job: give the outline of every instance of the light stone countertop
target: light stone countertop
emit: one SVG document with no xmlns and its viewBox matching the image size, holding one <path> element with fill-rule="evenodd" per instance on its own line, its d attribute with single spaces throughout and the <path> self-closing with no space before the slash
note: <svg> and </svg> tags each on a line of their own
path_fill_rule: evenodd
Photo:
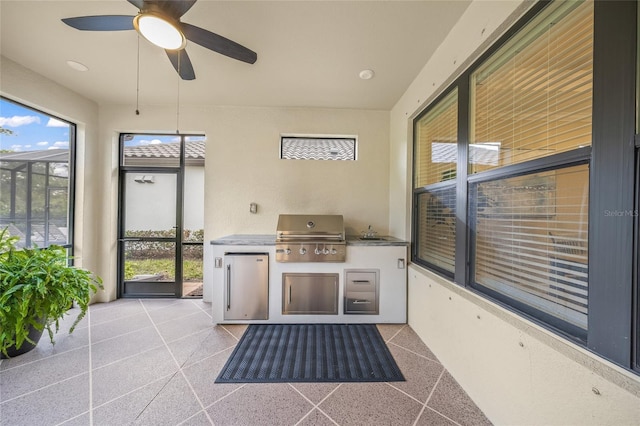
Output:
<svg viewBox="0 0 640 426">
<path fill-rule="evenodd" d="M 268 246 L 275 245 L 276 238 L 275 234 L 233 234 L 216 239 L 211 241 L 210 244 L 215 245 L 234 245 L 245 246 L 249 245 L 254 246 Z M 362 239 L 358 236 L 347 236 L 347 246 L 408 246 L 410 242 L 389 236 L 382 236 L 381 239 Z"/>
</svg>

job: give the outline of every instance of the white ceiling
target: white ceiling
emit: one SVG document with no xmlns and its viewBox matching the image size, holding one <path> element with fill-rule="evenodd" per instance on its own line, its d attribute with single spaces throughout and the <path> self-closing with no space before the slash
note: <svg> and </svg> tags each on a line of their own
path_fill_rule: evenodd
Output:
<svg viewBox="0 0 640 426">
<path fill-rule="evenodd" d="M 241 1 L 200 0 L 182 17 L 182 21 L 204 28 L 233 40 L 257 52 L 259 60 L 251 65 L 231 59 L 189 42 L 186 48 L 196 73 L 196 80 L 181 82 L 163 50 L 140 39 L 140 104 L 175 104 L 178 95 L 182 104 L 354 108 L 390 110 L 422 68 L 468 6 L 471 0 L 439 1 Z M 138 10 L 125 0 L 40 1 L 0 0 L 0 54 L 100 104 L 134 104 L 136 100 L 136 73 L 138 37 L 136 31 L 102 32 L 78 31 L 62 23 L 60 18 L 89 15 L 114 14 L 135 15 Z M 67 59 L 81 62 L 90 68 L 88 72 L 75 71 L 66 64 Z M 358 78 L 359 71 L 368 68 L 375 70 L 375 78 L 367 81 Z"/>
</svg>

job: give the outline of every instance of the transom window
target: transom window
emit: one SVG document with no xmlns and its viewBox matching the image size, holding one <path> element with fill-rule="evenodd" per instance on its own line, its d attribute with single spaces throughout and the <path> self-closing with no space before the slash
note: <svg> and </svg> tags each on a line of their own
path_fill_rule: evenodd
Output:
<svg viewBox="0 0 640 426">
<path fill-rule="evenodd" d="M 352 161 L 356 160 L 356 137 L 311 136 L 282 136 L 280 146 L 280 158 L 294 160 L 341 160 Z"/>
</svg>

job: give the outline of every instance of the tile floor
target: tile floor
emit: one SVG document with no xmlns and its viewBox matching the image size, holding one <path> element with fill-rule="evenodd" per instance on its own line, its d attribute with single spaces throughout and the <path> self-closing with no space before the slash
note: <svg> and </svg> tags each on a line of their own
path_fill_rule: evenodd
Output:
<svg viewBox="0 0 640 426">
<path fill-rule="evenodd" d="M 70 319 L 63 325 L 53 348 L 45 334 L 35 350 L 13 359 L 0 361 L 0 425 L 28 425 L 229 425 L 489 425 L 489 421 L 411 329 L 405 325 L 380 325 L 379 328 L 407 381 L 390 383 L 214 384 L 215 379 L 246 327 L 239 325 L 215 326 L 211 324 L 210 305 L 195 299 L 125 299 L 110 303 L 92 305 L 88 314 L 73 334 L 67 335 Z"/>
</svg>

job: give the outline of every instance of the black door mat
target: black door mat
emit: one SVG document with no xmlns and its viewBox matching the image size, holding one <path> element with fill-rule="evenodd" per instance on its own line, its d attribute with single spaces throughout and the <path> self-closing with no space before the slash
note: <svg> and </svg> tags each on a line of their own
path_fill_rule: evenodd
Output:
<svg viewBox="0 0 640 426">
<path fill-rule="evenodd" d="M 310 382 L 377 382 L 404 381 L 405 379 L 374 324 L 251 324 L 247 329 L 216 380 L 215 383 L 267 383 Z"/>
</svg>

